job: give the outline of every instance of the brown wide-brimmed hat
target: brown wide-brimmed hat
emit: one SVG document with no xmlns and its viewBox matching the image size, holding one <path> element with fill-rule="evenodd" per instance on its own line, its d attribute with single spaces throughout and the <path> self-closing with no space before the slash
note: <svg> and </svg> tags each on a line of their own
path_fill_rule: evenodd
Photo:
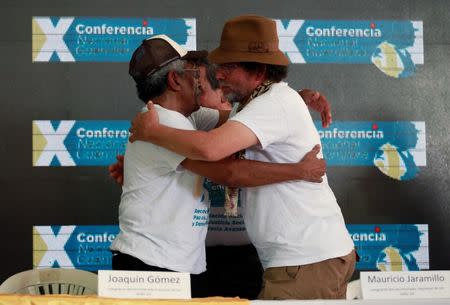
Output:
<svg viewBox="0 0 450 305">
<path fill-rule="evenodd" d="M 285 55 L 279 48 L 279 42 L 277 33 L 276 24 L 273 20 L 265 17 L 253 15 L 246 15 L 233 18 L 227 21 L 224 26 L 221 37 L 220 46 L 211 52 L 208 57 L 211 62 L 216 64 L 220 64 L 236 62 L 255 62 L 260 63 L 286 66 L 290 62 Z"/>
</svg>

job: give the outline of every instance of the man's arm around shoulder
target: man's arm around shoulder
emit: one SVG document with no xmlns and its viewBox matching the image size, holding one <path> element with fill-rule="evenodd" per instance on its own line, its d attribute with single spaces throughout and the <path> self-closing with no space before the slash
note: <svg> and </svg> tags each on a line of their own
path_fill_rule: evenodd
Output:
<svg viewBox="0 0 450 305">
<path fill-rule="evenodd" d="M 254 133 L 248 127 L 241 123 L 234 121 L 228 121 L 218 128 L 207 132 L 176 129 L 163 125 L 159 124 L 159 118 L 153 104 L 148 104 L 148 111 L 144 113 L 140 113 L 133 119 L 131 128 L 130 143 L 138 140 L 147 141 L 165 148 L 193 160 L 218 161 L 236 152 L 259 143 L 258 139 Z"/>
<path fill-rule="evenodd" d="M 320 150 L 320 146 L 316 145 L 311 151 L 306 154 L 302 160 L 296 163 L 270 163 L 251 160 L 240 160 L 229 158 L 214 162 L 210 162 L 186 159 L 181 163 L 183 167 L 190 171 L 207 178 L 218 184 L 235 187 L 252 187 L 293 180 L 302 180 L 312 182 L 322 182 L 322 177 L 325 173 L 326 169 L 326 162 L 322 159 L 318 159 L 317 155 Z"/>
</svg>

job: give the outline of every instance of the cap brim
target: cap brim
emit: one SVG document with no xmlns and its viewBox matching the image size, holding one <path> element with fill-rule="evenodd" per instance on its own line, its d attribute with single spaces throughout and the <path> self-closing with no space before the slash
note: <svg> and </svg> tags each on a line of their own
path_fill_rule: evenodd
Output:
<svg viewBox="0 0 450 305">
<path fill-rule="evenodd" d="M 208 59 L 211 63 L 216 64 L 221 64 L 239 62 L 254 62 L 266 64 L 286 66 L 289 64 L 289 60 L 283 52 L 279 51 L 261 53 L 253 52 L 248 52 L 229 50 L 224 50 L 219 47 L 209 53 Z"/>
<path fill-rule="evenodd" d="M 186 55 L 181 58 L 181 59 L 186 60 L 191 60 L 202 59 L 207 58 L 208 54 L 208 51 L 204 50 L 199 50 L 201 51 L 188 51 Z"/>
</svg>

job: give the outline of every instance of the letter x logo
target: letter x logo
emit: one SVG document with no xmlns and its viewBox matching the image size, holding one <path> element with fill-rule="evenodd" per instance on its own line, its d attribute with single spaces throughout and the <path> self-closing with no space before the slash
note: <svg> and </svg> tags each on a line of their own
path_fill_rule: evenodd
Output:
<svg viewBox="0 0 450 305">
<path fill-rule="evenodd" d="M 286 27 L 284 25 L 282 21 L 278 19 L 275 20 L 277 26 L 277 30 L 279 38 L 279 44 L 280 50 L 286 53 L 292 63 L 305 63 L 305 61 L 297 46 L 294 41 L 296 36 L 304 22 L 304 20 L 290 20 Z"/>
<path fill-rule="evenodd" d="M 73 17 L 61 17 L 55 27 L 49 17 L 34 17 L 33 20 L 38 24 L 42 31 L 45 35 L 45 41 L 34 61 L 41 61 L 45 62 L 49 61 L 55 51 L 61 61 L 71 62 L 75 61 L 75 60 L 63 39 L 64 36 L 72 23 L 74 19 Z M 33 33 L 33 35 L 38 35 L 37 33 Z"/>
<path fill-rule="evenodd" d="M 43 267 L 52 267 L 56 263 L 60 266 L 66 268 L 74 268 L 73 264 L 64 247 L 74 231 L 77 226 L 62 226 L 58 234 L 55 234 L 50 226 L 35 226 L 34 228 L 39 234 L 41 238 L 47 246 L 47 250 L 41 260 L 37 264 L 36 268 Z"/>
<path fill-rule="evenodd" d="M 37 138 L 42 136 L 45 140 L 46 144 L 36 161 L 34 165 L 37 166 L 49 166 L 55 156 L 57 157 L 62 167 L 63 166 L 74 166 L 76 165 L 64 144 L 64 141 L 74 125 L 76 121 L 70 120 L 65 121 L 60 121 L 60 123 L 56 130 L 52 127 L 51 121 L 32 121 L 39 128 L 40 134 L 33 134 L 33 142 L 39 142 Z M 36 149 L 37 144 L 33 143 L 33 150 Z"/>
</svg>

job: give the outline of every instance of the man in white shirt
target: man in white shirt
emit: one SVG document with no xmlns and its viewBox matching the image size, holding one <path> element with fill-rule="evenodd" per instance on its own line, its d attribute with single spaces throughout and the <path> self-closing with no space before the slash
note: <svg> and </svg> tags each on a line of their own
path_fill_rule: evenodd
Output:
<svg viewBox="0 0 450 305">
<path fill-rule="evenodd" d="M 217 78 L 221 83 L 221 87 L 228 99 L 240 103 L 235 115 L 221 126 L 208 132 L 200 131 L 188 131 L 171 128 L 159 123 L 153 104 L 148 104 L 149 112 L 136 117 L 132 124 L 130 142 L 138 139 L 154 143 L 192 159 L 212 161 L 219 160 L 236 153 L 247 159 L 269 162 L 293 162 L 299 155 L 303 155 L 320 142 L 320 138 L 306 107 L 296 92 L 282 81 L 287 75 L 288 58 L 278 49 L 278 39 L 275 22 L 267 18 L 258 16 L 241 16 L 228 20 L 223 29 L 220 46 L 209 54 L 209 59 L 218 65 Z M 353 242 L 346 228 L 342 214 L 325 176 L 323 182 L 316 184 L 303 181 L 294 181 L 244 189 L 244 218 L 248 234 L 257 251 L 264 269 L 263 288 L 258 296 L 263 299 L 290 299 L 345 298 L 346 288 L 354 270 L 356 258 Z"/>
<path fill-rule="evenodd" d="M 205 257 L 205 238 L 208 224 L 209 206 L 208 194 L 202 189 L 203 178 L 194 174 L 200 174 L 222 184 L 237 186 L 254 186 L 293 179 L 304 179 L 317 182 L 321 181 L 325 168 L 324 161 L 316 158 L 318 147 L 311 151 L 304 161 L 291 164 L 272 164 L 247 160 L 222 160 L 218 162 L 209 162 L 190 160 L 181 155 L 149 143 L 137 141 L 126 146 L 123 191 L 119 208 L 119 218 L 120 232 L 111 245 L 113 253 L 113 269 L 190 272 L 192 295 L 196 297 L 207 296 L 207 285 L 204 274 L 206 268 Z M 130 62 L 129 72 L 135 81 L 139 98 L 145 102 L 151 100 L 155 103 L 154 108 L 162 122 L 168 126 L 185 130 L 208 130 L 224 121 L 229 114 L 199 107 L 201 68 L 198 64 L 206 56 L 207 52 L 198 51 L 188 52 L 165 35 L 158 35 L 146 40 L 136 49 Z"/>
</svg>

